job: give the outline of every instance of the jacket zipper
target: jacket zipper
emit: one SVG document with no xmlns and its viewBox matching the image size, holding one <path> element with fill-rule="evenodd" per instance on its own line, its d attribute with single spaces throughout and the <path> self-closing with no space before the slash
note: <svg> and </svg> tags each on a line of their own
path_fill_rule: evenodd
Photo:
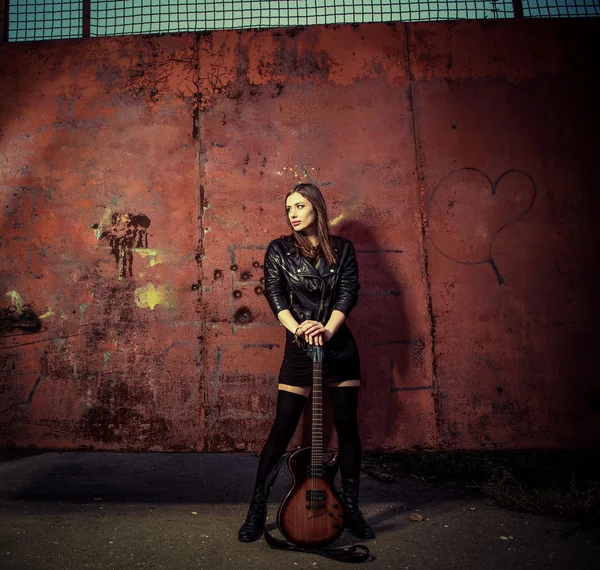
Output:
<svg viewBox="0 0 600 570">
<path fill-rule="evenodd" d="M 323 284 L 320 302 L 319 304 L 319 308 L 316 320 L 320 322 L 321 313 L 323 309 L 324 297 L 326 288 L 326 284 L 325 279 L 320 276 L 317 276 L 311 273 L 300 273 L 296 275 L 298 275 L 319 279 Z"/>
</svg>

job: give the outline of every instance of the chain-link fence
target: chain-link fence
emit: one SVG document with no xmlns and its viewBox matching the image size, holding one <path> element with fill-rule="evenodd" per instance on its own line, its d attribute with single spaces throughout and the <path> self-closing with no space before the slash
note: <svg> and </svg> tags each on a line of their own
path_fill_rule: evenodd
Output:
<svg viewBox="0 0 600 570">
<path fill-rule="evenodd" d="M 8 27 L 5 36 L 9 41 L 23 41 L 65 38 L 196 31 L 223 29 L 240 29 L 350 23 L 484 19 L 523 17 L 580 17 L 600 15 L 600 0 L 420 0 L 290 0 L 207 1 L 187 0 L 6 0 L 8 11 L 5 23 Z"/>
</svg>

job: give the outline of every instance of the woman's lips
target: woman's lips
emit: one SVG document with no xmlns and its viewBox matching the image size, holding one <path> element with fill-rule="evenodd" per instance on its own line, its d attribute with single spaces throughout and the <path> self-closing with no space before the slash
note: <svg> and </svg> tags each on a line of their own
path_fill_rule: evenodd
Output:
<svg viewBox="0 0 600 570">
<path fill-rule="evenodd" d="M 300 224 L 302 222 L 298 221 L 296 221 L 291 223 L 295 226 Z"/>
</svg>

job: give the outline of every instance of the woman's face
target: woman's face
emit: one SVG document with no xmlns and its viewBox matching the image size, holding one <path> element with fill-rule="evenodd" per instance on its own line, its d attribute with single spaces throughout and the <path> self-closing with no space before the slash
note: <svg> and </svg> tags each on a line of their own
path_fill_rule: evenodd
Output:
<svg viewBox="0 0 600 570">
<path fill-rule="evenodd" d="M 306 230 L 313 231 L 316 227 L 316 213 L 311 202 L 299 193 L 295 192 L 288 197 L 286 201 L 286 208 L 288 217 L 294 228 L 298 232 L 306 232 Z"/>
</svg>

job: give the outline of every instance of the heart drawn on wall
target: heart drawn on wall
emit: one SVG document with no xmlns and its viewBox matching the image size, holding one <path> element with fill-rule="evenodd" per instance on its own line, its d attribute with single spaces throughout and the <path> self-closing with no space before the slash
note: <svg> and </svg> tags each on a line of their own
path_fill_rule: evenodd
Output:
<svg viewBox="0 0 600 570">
<path fill-rule="evenodd" d="M 494 241 L 504 229 L 524 217 L 531 208 L 536 198 L 537 189 L 533 178 L 522 170 L 506 170 L 494 182 L 484 171 L 471 167 L 463 167 L 446 175 L 435 187 L 426 204 L 430 241 L 441 254 L 457 263 L 468 265 L 490 264 L 500 285 L 505 281 L 494 260 L 492 253 Z"/>
</svg>

